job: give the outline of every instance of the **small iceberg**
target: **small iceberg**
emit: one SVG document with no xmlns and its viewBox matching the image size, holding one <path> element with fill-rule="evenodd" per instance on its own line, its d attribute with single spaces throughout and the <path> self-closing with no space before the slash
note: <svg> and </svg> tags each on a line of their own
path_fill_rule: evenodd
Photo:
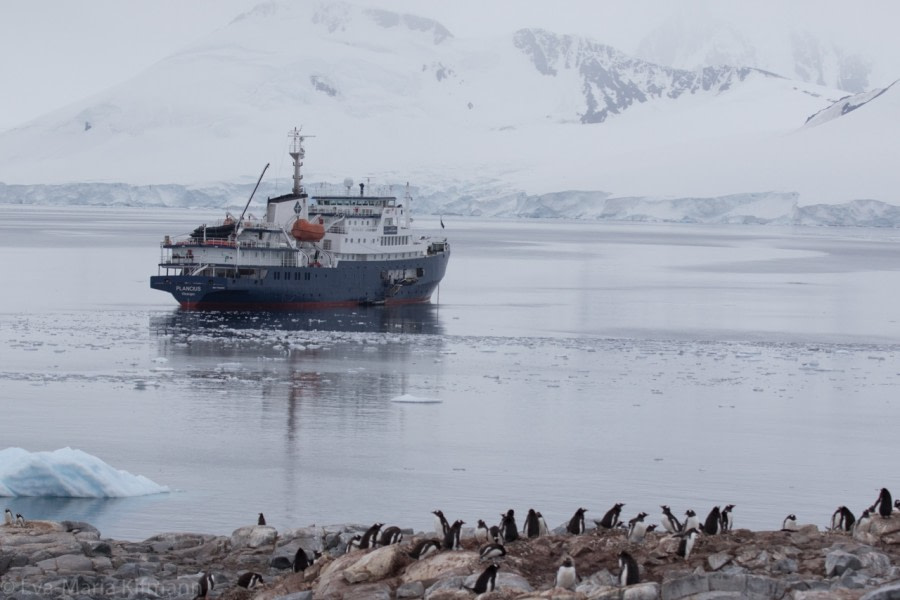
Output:
<svg viewBox="0 0 900 600">
<path fill-rule="evenodd" d="M 391 402 L 397 403 L 418 404 L 438 404 L 442 402 L 441 400 L 418 397 L 408 394 L 403 395 L 399 396 L 392 399 Z"/>
<path fill-rule="evenodd" d="M 50 452 L 29 452 L 21 448 L 8 448 L 0 451 L 0 497 L 59 497 L 82 498 L 113 498 L 149 495 L 170 492 L 168 487 L 159 485 L 146 477 L 113 468 L 102 460 L 85 452 L 67 447 Z"/>
</svg>

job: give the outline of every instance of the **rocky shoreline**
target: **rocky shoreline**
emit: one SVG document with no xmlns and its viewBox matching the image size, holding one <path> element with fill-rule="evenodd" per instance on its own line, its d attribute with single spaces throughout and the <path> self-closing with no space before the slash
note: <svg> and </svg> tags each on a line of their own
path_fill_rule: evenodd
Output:
<svg viewBox="0 0 900 600">
<path fill-rule="evenodd" d="M 140 542 L 108 540 L 87 523 L 38 521 L 0 526 L 0 600 L 194 599 L 200 591 L 199 580 L 203 571 L 213 575 L 215 585 L 208 598 L 276 600 L 343 599 L 412 599 L 440 600 L 472 598 L 475 579 L 493 560 L 499 565 L 496 590 L 479 595 L 486 599 L 710 600 L 732 598 L 814 600 L 827 598 L 877 600 L 900 598 L 900 515 L 889 518 L 875 517 L 852 532 L 821 531 L 814 525 L 799 526 L 795 531 L 752 531 L 739 528 L 724 534 L 700 536 L 688 560 L 676 556 L 679 537 L 652 531 L 639 542 L 629 542 L 621 529 L 593 529 L 574 536 L 561 527 L 547 535 L 507 543 L 505 556 L 483 561 L 473 529 L 462 529 L 460 550 L 442 550 L 417 561 L 408 554 L 417 540 L 436 537 L 434 533 L 405 530 L 403 542 L 371 549 L 346 551 L 355 535 L 362 535 L 368 527 L 349 525 L 307 527 L 280 531 L 265 525 L 241 527 L 228 536 L 165 532 Z M 639 564 L 640 582 L 623 588 L 618 584 L 618 555 L 625 549 Z M 565 555 L 573 558 L 579 581 L 573 590 L 554 587 L 557 570 Z M 298 547 L 311 557 L 316 550 L 324 555 L 302 572 L 293 573 L 292 566 Z M 238 585 L 239 578 L 250 571 L 260 574 L 264 582 L 249 590 Z"/>
</svg>

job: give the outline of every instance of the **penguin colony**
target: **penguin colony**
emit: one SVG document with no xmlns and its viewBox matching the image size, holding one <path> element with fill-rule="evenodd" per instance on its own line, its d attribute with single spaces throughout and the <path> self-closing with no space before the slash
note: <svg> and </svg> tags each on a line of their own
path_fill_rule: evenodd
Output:
<svg viewBox="0 0 900 600">
<path fill-rule="evenodd" d="M 491 561 L 468 589 L 478 594 L 496 590 L 501 561 L 508 556 L 507 544 L 513 544 L 516 540 L 551 535 L 542 514 L 532 508 L 528 510 L 520 536 L 512 508 L 501 514 L 499 524 L 491 527 L 479 518 L 473 537 L 480 545 L 481 561 Z M 661 505 L 661 524 L 665 532 L 678 540 L 673 559 L 687 561 L 701 536 L 726 535 L 733 530 L 733 503 L 722 508 L 714 506 L 702 523 L 692 509 L 685 510 L 683 522 L 678 519 L 667 505 Z M 888 489 L 882 487 L 874 503 L 864 509 L 858 520 L 848 506 L 839 506 L 831 516 L 830 530 L 851 532 L 869 519 L 877 518 L 886 519 L 900 513 L 900 499 L 894 502 Z M 457 519 L 451 525 L 441 510 L 434 510 L 435 537 L 422 539 L 416 542 L 407 553 L 413 560 L 422 560 L 441 551 L 459 550 L 461 529 L 465 522 Z M 641 511 L 626 523 L 620 519 L 625 503 L 616 503 L 599 519 L 594 519 L 597 530 L 624 530 L 627 544 L 641 544 L 646 533 L 656 529 L 656 524 L 645 524 L 648 513 Z M 398 526 L 389 526 L 382 531 L 383 523 L 376 522 L 362 536 L 356 535 L 348 543 L 347 552 L 401 543 L 404 535 Z M 640 583 L 640 565 L 625 548 L 618 553 L 619 583 L 622 588 Z M 554 583 L 555 587 L 574 590 L 580 580 L 573 557 L 565 554 L 560 560 Z M 586 534 L 585 515 L 588 509 L 579 507 L 565 526 L 566 533 L 575 536 Z M 311 558 L 303 548 L 298 548 L 292 563 L 293 573 L 302 572 L 321 558 L 322 554 L 316 550 Z M 198 580 L 198 593 L 193 600 L 206 599 L 215 586 L 214 575 L 204 570 Z M 251 589 L 264 584 L 263 576 L 249 570 L 236 580 L 239 587 Z M 6 508 L 4 512 L 4 525 L 8 527 L 28 527 L 25 517 Z M 800 526 L 794 513 L 783 518 L 781 530 L 787 532 L 798 531 Z M 263 513 L 258 513 L 257 525 L 266 526 Z"/>
</svg>

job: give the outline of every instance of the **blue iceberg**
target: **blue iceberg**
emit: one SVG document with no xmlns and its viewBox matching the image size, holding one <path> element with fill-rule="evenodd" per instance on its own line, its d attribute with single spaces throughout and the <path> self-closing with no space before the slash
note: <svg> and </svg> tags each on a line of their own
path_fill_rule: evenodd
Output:
<svg viewBox="0 0 900 600">
<path fill-rule="evenodd" d="M 8 448 L 0 451 L 0 497 L 59 497 L 82 498 L 112 498 L 138 496 L 169 492 L 169 487 L 159 485 L 146 477 L 113 468 L 102 460 L 85 452 L 67 447 L 50 452 L 29 452 L 21 448 Z"/>
</svg>

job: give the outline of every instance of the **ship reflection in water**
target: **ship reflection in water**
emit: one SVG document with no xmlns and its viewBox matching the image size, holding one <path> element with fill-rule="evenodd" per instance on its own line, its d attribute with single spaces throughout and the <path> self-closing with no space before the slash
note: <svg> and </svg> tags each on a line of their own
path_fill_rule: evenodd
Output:
<svg viewBox="0 0 900 600">
<path fill-rule="evenodd" d="M 197 333 L 224 333 L 235 330 L 260 330 L 275 333 L 304 332 L 344 332 L 443 335 L 444 331 L 439 320 L 439 306 L 429 303 L 394 306 L 366 306 L 313 310 L 298 312 L 225 312 L 213 311 L 205 312 L 178 310 L 151 319 L 151 327 L 157 334 L 170 335 Z"/>
<path fill-rule="evenodd" d="M 226 421 L 266 420 L 266 435 L 282 430 L 283 452 L 289 463 L 305 455 L 296 438 L 319 439 L 323 444 L 347 434 L 368 436 L 402 424 L 395 423 L 398 405 L 391 401 L 403 395 L 429 396 L 441 386 L 443 371 L 440 359 L 445 343 L 437 305 L 421 305 L 361 307 L 287 313 L 275 312 L 237 313 L 178 311 L 151 318 L 150 329 L 157 339 L 159 372 L 182 391 L 183 401 L 195 406 L 198 411 Z"/>
</svg>

